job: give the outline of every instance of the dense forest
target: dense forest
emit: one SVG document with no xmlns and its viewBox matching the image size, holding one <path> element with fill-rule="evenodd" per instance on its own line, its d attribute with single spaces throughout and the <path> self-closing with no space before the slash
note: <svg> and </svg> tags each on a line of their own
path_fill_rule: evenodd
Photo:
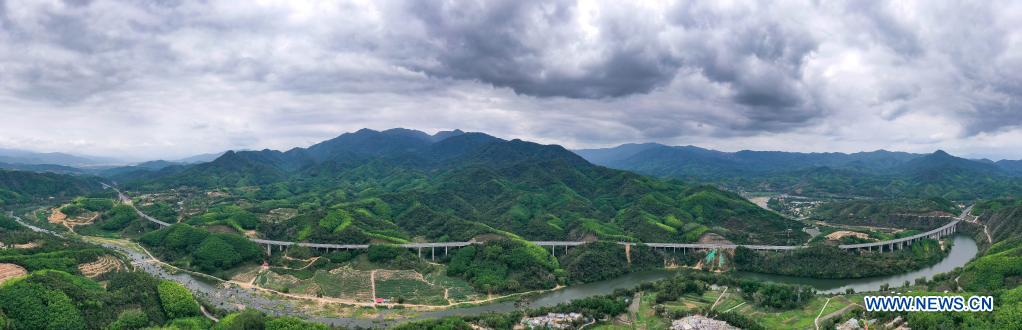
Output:
<svg viewBox="0 0 1022 330">
<path fill-rule="evenodd" d="M 0 216 L 0 242 L 11 245 L 21 244 L 28 248 L 12 248 L 0 250 L 0 263 L 16 264 L 29 272 L 26 276 L 7 280 L 0 288 L 0 328 L 24 329 L 134 329 L 156 325 L 192 325 L 184 328 L 209 328 L 212 323 L 198 313 L 198 305 L 188 290 L 173 282 L 159 281 L 144 273 L 121 270 L 104 273 L 95 278 L 85 278 L 78 266 L 96 261 L 100 256 L 111 256 L 113 252 L 101 247 L 82 242 L 29 231 L 10 219 Z"/>
<path fill-rule="evenodd" d="M 570 282 L 577 283 L 586 283 L 615 278 L 630 272 L 663 268 L 665 255 L 639 244 L 631 249 L 631 260 L 629 264 L 624 246 L 613 242 L 599 241 L 572 248 L 567 254 L 560 256 L 560 265 L 567 272 Z M 681 260 L 685 264 L 695 264 L 690 260 Z M 691 253 L 692 259 L 700 258 L 696 253 Z"/>
<path fill-rule="evenodd" d="M 31 231 L 5 216 L 0 215 L 0 244 L 8 248 L 0 249 L 0 264 L 12 264 L 26 269 L 27 275 L 5 279 L 0 287 L 0 329 L 139 329 L 157 327 L 163 329 L 328 329 L 328 327 L 292 317 L 272 317 L 250 310 L 228 314 L 215 324 L 200 313 L 200 304 L 188 289 L 175 282 L 157 279 L 141 271 L 133 271 L 130 266 L 121 267 L 87 278 L 79 266 L 93 262 L 103 256 L 117 256 L 116 252 L 75 239 L 67 239 Z M 125 260 L 115 259 L 123 265 L 128 265 Z M 116 205 L 111 211 L 119 209 Z"/>
<path fill-rule="evenodd" d="M 924 199 L 846 200 L 825 203 L 814 209 L 809 219 L 838 224 L 873 226 L 891 228 L 911 229 L 925 231 L 942 226 L 950 221 L 949 217 L 956 216 L 961 212 L 957 206 L 948 200 L 938 197 Z"/>
<path fill-rule="evenodd" d="M 66 198 L 83 195 L 102 190 L 97 177 L 93 177 L 65 175 L 67 174 L 41 173 L 23 171 L 15 171 L 0 169 L 0 207 L 52 198 Z"/>
<path fill-rule="evenodd" d="M 783 253 L 761 252 L 743 248 L 736 249 L 734 260 L 738 270 L 818 278 L 858 278 L 896 274 L 921 268 L 938 262 L 948 253 L 941 250 L 939 242 L 932 240 L 920 240 L 902 250 L 881 253 L 875 252 L 864 252 L 860 254 L 846 251 L 832 245 L 816 244 L 807 248 Z"/>
<path fill-rule="evenodd" d="M 122 183 L 133 190 L 161 192 L 173 188 L 196 187 L 202 190 L 221 189 L 233 197 L 221 206 L 212 205 L 203 215 L 186 216 L 185 222 L 195 225 L 223 224 L 241 230 L 255 229 L 268 239 L 358 243 L 377 242 L 401 243 L 415 240 L 438 241 L 464 241 L 480 235 L 491 234 L 535 240 L 575 240 L 591 236 L 611 240 L 658 242 L 690 242 L 707 232 L 716 232 L 734 241 L 781 244 L 793 238 L 787 235 L 789 229 L 801 236 L 799 224 L 760 208 L 732 193 L 709 187 L 655 179 L 590 164 L 562 147 L 515 140 L 509 142 L 485 134 L 453 132 L 432 136 L 416 131 L 397 129 L 385 131 L 360 130 L 302 149 L 229 152 L 212 162 L 181 168 L 158 170 Z M 296 210 L 298 214 L 291 221 L 255 223 L 251 214 L 259 215 L 275 209 Z M 172 211 L 153 202 L 154 216 L 177 217 Z"/>
<path fill-rule="evenodd" d="M 447 269 L 447 275 L 463 277 L 478 289 L 484 292 L 515 292 L 539 289 L 547 289 L 552 288 L 559 282 L 555 273 L 559 268 L 557 260 L 539 246 L 516 240 L 501 240 L 489 242 L 480 246 L 469 246 L 459 249 L 453 253 Z"/>
<path fill-rule="evenodd" d="M 176 224 L 169 227 L 150 232 L 140 237 L 138 241 L 151 248 L 153 252 L 163 260 L 170 260 L 175 265 L 179 267 L 201 271 L 223 278 L 223 272 L 246 262 L 256 262 L 262 259 L 262 250 L 259 245 L 240 235 L 224 233 L 212 233 L 202 228 L 198 228 L 185 224 Z"/>
</svg>

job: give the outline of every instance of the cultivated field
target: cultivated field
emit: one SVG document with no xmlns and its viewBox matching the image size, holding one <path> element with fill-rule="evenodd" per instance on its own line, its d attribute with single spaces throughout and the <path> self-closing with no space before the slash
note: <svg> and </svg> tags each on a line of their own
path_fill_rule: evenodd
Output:
<svg viewBox="0 0 1022 330">
<path fill-rule="evenodd" d="M 81 264 L 77 267 L 84 276 L 93 278 L 111 271 L 113 271 L 121 269 L 122 263 L 116 258 L 109 255 L 103 255 L 98 258 L 97 261 L 89 263 Z"/>
</svg>

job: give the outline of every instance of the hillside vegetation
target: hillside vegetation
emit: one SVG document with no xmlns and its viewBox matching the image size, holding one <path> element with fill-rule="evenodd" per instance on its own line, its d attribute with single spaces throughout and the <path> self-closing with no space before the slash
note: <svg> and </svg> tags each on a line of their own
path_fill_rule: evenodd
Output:
<svg viewBox="0 0 1022 330">
<path fill-rule="evenodd" d="M 94 262 L 101 256 L 108 257 L 117 253 L 105 248 L 75 240 L 65 239 L 30 231 L 6 217 L 0 215 L 0 242 L 18 247 L 0 250 L 0 263 L 15 264 L 27 270 L 28 275 L 6 280 L 0 287 L 0 328 L 9 329 L 137 329 L 153 326 L 180 324 L 190 324 L 200 328 L 208 328 L 213 324 L 199 314 L 197 303 L 188 290 L 174 282 L 162 282 L 142 272 L 126 271 L 121 267 L 97 274 L 87 274 L 95 278 L 84 277 L 80 266 Z M 111 258 L 119 265 L 124 262 L 119 259 Z"/>
<path fill-rule="evenodd" d="M 60 198 L 70 197 L 89 194 L 101 190 L 101 186 L 95 177 L 75 176 L 63 174 L 28 172 L 24 171 L 14 171 L 0 169 L 0 207 L 47 199 L 51 197 Z"/>
<path fill-rule="evenodd" d="M 742 248 L 736 249 L 734 261 L 739 270 L 746 271 L 818 278 L 858 278 L 898 274 L 928 266 L 938 262 L 946 256 L 947 252 L 942 250 L 936 240 L 923 240 L 914 243 L 906 249 L 883 253 L 866 253 L 862 255 L 846 251 L 834 246 L 824 245 L 816 245 L 788 253 L 768 253 Z"/>
<path fill-rule="evenodd" d="M 151 248 L 161 259 L 173 261 L 176 266 L 193 269 L 217 275 L 242 263 L 261 260 L 262 252 L 260 246 L 244 237 L 238 235 L 221 233 L 211 233 L 204 229 L 194 227 L 184 224 L 176 224 L 169 227 L 150 232 L 141 237 L 139 241 Z"/>
<path fill-rule="evenodd" d="M 948 217 L 957 216 L 960 211 L 958 207 L 948 200 L 938 197 L 923 199 L 854 200 L 838 201 L 823 204 L 813 210 L 810 219 L 817 220 L 838 224 L 874 226 L 892 228 L 903 228 L 919 230 L 929 230 L 943 225 L 951 221 Z"/>
<path fill-rule="evenodd" d="M 623 145 L 615 148 L 603 149 L 577 150 L 579 154 L 598 164 L 650 175 L 723 185 L 736 190 L 757 191 L 770 191 L 809 196 L 861 196 L 879 198 L 917 198 L 940 197 L 952 200 L 968 200 L 1014 196 L 1022 194 L 1022 175 L 1017 162 L 1009 161 L 993 162 L 960 158 L 939 150 L 931 154 L 913 154 L 901 152 L 878 151 L 847 154 L 841 153 L 807 153 L 764 151 L 723 152 L 690 146 L 674 147 L 655 144 Z"/>
<path fill-rule="evenodd" d="M 610 240 L 658 242 L 690 242 L 707 232 L 716 232 L 736 242 L 779 244 L 800 238 L 785 235 L 788 228 L 799 235 L 801 226 L 744 200 L 740 196 L 711 187 L 660 180 L 596 166 L 561 147 L 515 140 L 507 141 L 479 133 L 448 132 L 432 136 L 416 131 L 397 129 L 385 131 L 360 130 L 302 149 L 229 152 L 212 162 L 181 169 L 155 171 L 126 185 L 133 189 L 157 192 L 179 187 L 218 188 L 233 196 L 219 207 L 211 207 L 203 214 L 185 220 L 192 225 L 226 224 L 240 231 L 254 229 L 268 239 L 348 243 L 426 241 L 464 241 L 480 235 L 491 234 L 535 240 L 574 240 L 593 236 Z M 294 209 L 299 214 L 285 222 L 254 222 L 244 212 L 260 215 L 275 209 Z"/>
<path fill-rule="evenodd" d="M 952 288 L 959 286 L 967 292 L 979 295 L 995 296 L 995 311 L 991 313 L 907 313 L 909 324 L 912 328 L 949 328 L 1004 329 L 1017 328 L 1022 322 L 1022 226 L 1017 225 L 1022 222 L 1022 201 L 1015 199 L 999 199 L 978 202 L 973 209 L 973 214 L 979 215 L 979 221 L 989 227 L 994 243 L 976 258 L 954 272 L 942 276 L 946 286 Z"/>
<path fill-rule="evenodd" d="M 1014 288 L 1014 292 L 1022 289 L 1017 289 L 1022 283 L 1022 224 L 1022 200 L 1010 199 L 984 201 L 976 204 L 973 210 L 973 214 L 979 214 L 979 221 L 988 227 L 995 242 L 980 257 L 966 265 L 962 271 L 960 281 L 962 287 L 970 291 L 991 292 L 995 293 Z"/>
</svg>

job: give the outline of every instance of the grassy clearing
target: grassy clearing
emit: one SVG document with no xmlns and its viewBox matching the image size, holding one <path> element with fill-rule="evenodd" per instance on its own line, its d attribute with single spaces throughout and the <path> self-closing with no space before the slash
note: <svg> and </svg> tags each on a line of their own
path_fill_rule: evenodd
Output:
<svg viewBox="0 0 1022 330">
<path fill-rule="evenodd" d="M 665 320 L 655 315 L 653 308 L 656 304 L 656 294 L 643 294 L 641 299 L 639 308 L 636 319 L 633 325 L 637 328 L 642 329 L 656 330 L 657 329 L 666 329 L 670 328 L 670 320 Z"/>
<path fill-rule="evenodd" d="M 729 292 L 718 304 L 715 309 L 717 311 L 726 311 L 732 308 L 740 305 L 746 301 L 741 298 L 740 294 L 736 293 Z"/>
<path fill-rule="evenodd" d="M 769 329 L 815 329 L 814 321 L 827 301 L 827 297 L 817 297 L 801 308 L 790 310 L 774 310 L 758 306 L 746 300 L 737 292 L 729 290 L 726 296 L 722 298 L 714 310 L 722 312 L 734 308 L 732 311 L 756 319 L 760 324 Z M 603 324 L 594 328 L 599 329 L 632 329 L 636 328 L 661 329 L 669 327 L 670 320 L 661 319 L 652 315 L 652 308 L 655 304 L 655 295 L 647 293 L 643 295 L 639 319 L 634 326 L 619 324 Z M 664 302 L 663 305 L 670 310 L 688 310 L 710 308 L 720 295 L 721 291 L 710 290 L 701 295 L 685 295 L 675 301 Z M 822 315 L 827 315 L 862 301 L 862 294 L 846 296 L 834 296 L 824 310 Z"/>
<path fill-rule="evenodd" d="M 448 297 L 452 302 L 467 301 L 479 299 L 483 298 L 483 295 L 479 293 L 466 281 L 462 279 L 450 277 L 441 272 L 434 273 L 425 275 L 426 280 L 429 282 L 448 289 Z"/>
<path fill-rule="evenodd" d="M 756 319 L 764 326 L 771 329 L 815 329 L 815 319 L 820 313 L 821 308 L 827 305 L 822 315 L 827 315 L 846 307 L 856 300 L 841 296 L 835 296 L 827 304 L 827 297 L 817 297 L 806 305 L 799 309 L 780 311 L 765 309 L 748 303 L 734 310 L 738 312 Z"/>
</svg>

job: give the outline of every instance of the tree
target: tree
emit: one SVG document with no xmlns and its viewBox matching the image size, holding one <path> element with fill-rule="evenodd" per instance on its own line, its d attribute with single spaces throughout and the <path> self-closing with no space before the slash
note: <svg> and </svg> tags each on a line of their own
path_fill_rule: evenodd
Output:
<svg viewBox="0 0 1022 330">
<path fill-rule="evenodd" d="M 303 320 L 295 317 L 280 317 L 278 318 L 274 318 L 265 322 L 265 330 L 301 330 L 308 329 L 323 330 L 330 329 L 326 326 L 321 324 L 309 322 Z"/>
<path fill-rule="evenodd" d="M 46 327 L 48 318 L 45 301 L 43 300 L 44 288 L 37 284 L 29 283 L 23 279 L 13 283 L 7 283 L 0 291 L 0 309 L 9 319 L 12 324 L 12 329 L 42 329 Z"/>
<path fill-rule="evenodd" d="M 242 260 L 242 256 L 230 245 L 221 238 L 217 236 L 209 236 L 199 247 L 194 254 L 197 266 L 201 269 L 211 271 L 224 269 L 232 267 Z"/>
<path fill-rule="evenodd" d="M 1022 304 L 1013 304 L 1006 306 L 1000 306 L 994 314 L 994 317 L 996 328 L 1003 329 L 1009 329 L 1022 327 Z"/>
<path fill-rule="evenodd" d="M 265 316 L 259 311 L 251 309 L 247 309 L 241 312 L 229 314 L 218 322 L 213 329 L 218 330 L 239 330 L 260 329 L 264 329 L 265 323 Z"/>
<path fill-rule="evenodd" d="M 48 290 L 44 296 L 44 300 L 47 308 L 47 329 L 85 329 L 85 321 L 82 316 L 81 313 L 68 296 L 60 291 Z"/>
<path fill-rule="evenodd" d="M 469 323 L 462 319 L 457 317 L 446 317 L 448 318 L 435 319 L 411 322 L 406 323 L 395 326 L 393 329 L 398 330 L 430 330 L 434 329 L 457 330 L 470 330 L 473 328 Z"/>
<path fill-rule="evenodd" d="M 164 280 L 159 282 L 158 289 L 159 295 L 164 311 L 169 318 L 177 318 L 195 316 L 200 315 L 200 308 L 189 290 L 178 283 L 171 281 Z"/>
<path fill-rule="evenodd" d="M 100 228 L 111 231 L 121 230 L 139 218 L 137 214 L 131 206 L 121 204 L 114 207 L 103 215 L 102 219 L 99 223 Z"/>
<path fill-rule="evenodd" d="M 175 319 L 167 323 L 166 326 L 173 329 L 178 330 L 206 330 L 212 328 L 213 324 L 210 320 L 204 317 L 200 316 L 194 316 L 196 317 L 181 318 Z"/>
<path fill-rule="evenodd" d="M 130 309 L 132 310 L 127 310 L 121 313 L 117 320 L 108 327 L 109 330 L 128 330 L 144 328 L 149 325 L 149 320 L 145 313 L 137 309 Z"/>
<path fill-rule="evenodd" d="M 370 261 L 376 262 L 393 260 L 403 253 L 408 253 L 406 249 L 399 246 L 391 245 L 370 245 L 367 254 Z"/>
</svg>

